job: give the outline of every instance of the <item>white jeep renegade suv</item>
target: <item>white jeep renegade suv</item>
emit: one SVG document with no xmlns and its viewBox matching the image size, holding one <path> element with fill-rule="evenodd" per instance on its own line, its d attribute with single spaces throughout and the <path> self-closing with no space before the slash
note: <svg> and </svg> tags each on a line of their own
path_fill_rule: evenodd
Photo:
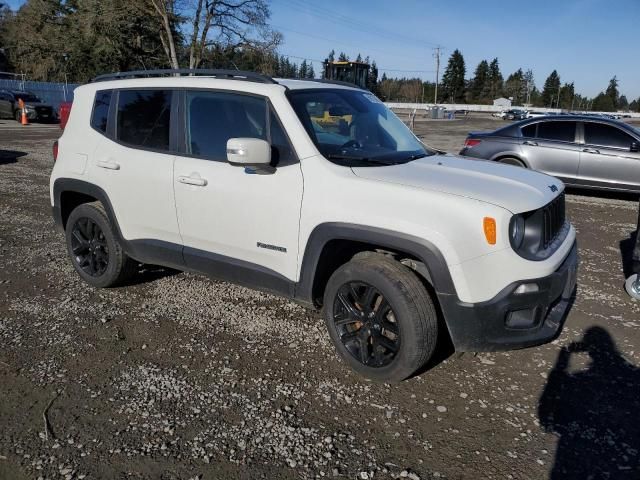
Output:
<svg viewBox="0 0 640 480">
<path fill-rule="evenodd" d="M 559 333 L 574 291 L 577 254 L 574 228 L 565 220 L 564 187 L 560 180 L 520 168 L 461 158 L 430 150 L 371 93 L 346 84 L 316 80 L 279 80 L 248 72 L 210 71 L 160 71 L 114 74 L 77 88 L 70 119 L 59 141 L 50 186 L 54 218 L 64 232 L 71 261 L 80 276 L 94 287 L 119 285 L 141 262 L 192 271 L 282 295 L 323 310 L 329 334 L 342 358 L 359 373 L 378 380 L 393 381 L 409 377 L 430 359 L 439 340 L 450 340 L 458 352 L 512 349 L 546 343 Z"/>
</svg>

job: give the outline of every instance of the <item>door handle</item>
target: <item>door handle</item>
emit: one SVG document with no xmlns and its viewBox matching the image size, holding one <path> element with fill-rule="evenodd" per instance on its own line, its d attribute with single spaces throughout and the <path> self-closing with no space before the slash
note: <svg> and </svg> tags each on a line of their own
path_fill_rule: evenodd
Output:
<svg viewBox="0 0 640 480">
<path fill-rule="evenodd" d="M 118 170 L 120 169 L 120 165 L 118 163 L 110 161 L 103 161 L 101 160 L 97 162 L 97 167 L 113 170 Z"/>
<path fill-rule="evenodd" d="M 533 146 L 538 146 L 538 143 L 533 141 L 526 141 L 525 140 L 524 145 Z"/>
<path fill-rule="evenodd" d="M 586 153 L 600 154 L 600 151 L 596 149 L 586 148 L 585 147 L 582 151 Z"/>
<path fill-rule="evenodd" d="M 178 182 L 189 185 L 200 186 L 206 186 L 208 182 L 207 181 L 206 179 L 198 177 L 190 176 L 179 176 L 178 178 Z"/>
</svg>

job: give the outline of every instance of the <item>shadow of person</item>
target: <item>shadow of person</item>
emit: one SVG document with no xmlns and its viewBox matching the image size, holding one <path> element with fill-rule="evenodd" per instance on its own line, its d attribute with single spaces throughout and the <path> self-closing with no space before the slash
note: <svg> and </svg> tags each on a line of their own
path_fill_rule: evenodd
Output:
<svg viewBox="0 0 640 480">
<path fill-rule="evenodd" d="M 538 415 L 542 426 L 559 437 L 554 466 L 550 476 L 552 480 L 640 479 L 640 369 L 627 362 L 618 351 L 609 333 L 601 327 L 591 327 L 585 332 L 582 341 L 562 348 L 539 402 Z M 588 368 L 575 372 L 569 372 L 569 362 L 572 355 L 579 355 L 586 352 L 590 360 Z"/>
<path fill-rule="evenodd" d="M 637 227 L 635 232 L 630 232 L 629 237 L 620 241 L 619 246 L 623 268 L 624 276 L 626 279 L 634 273 L 640 273 L 640 235 L 638 229 L 640 226 L 640 211 L 639 209 Z"/>
</svg>

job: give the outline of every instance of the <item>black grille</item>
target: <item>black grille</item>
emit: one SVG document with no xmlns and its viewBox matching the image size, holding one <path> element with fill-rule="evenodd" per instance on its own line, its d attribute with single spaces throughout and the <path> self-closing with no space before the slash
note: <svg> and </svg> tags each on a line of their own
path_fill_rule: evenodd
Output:
<svg viewBox="0 0 640 480">
<path fill-rule="evenodd" d="M 563 193 L 543 208 L 543 219 L 542 232 L 543 248 L 547 249 L 549 246 L 556 238 L 562 229 L 565 222 L 565 194 Z"/>
</svg>

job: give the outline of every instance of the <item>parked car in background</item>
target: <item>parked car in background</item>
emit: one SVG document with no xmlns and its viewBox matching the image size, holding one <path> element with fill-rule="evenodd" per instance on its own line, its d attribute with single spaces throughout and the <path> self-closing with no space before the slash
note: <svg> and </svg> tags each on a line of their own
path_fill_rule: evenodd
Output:
<svg viewBox="0 0 640 480">
<path fill-rule="evenodd" d="M 20 98 L 25 104 L 26 115 L 29 121 L 53 122 L 57 120 L 57 116 L 52 106 L 44 102 L 38 97 L 32 93 L 23 91 L 9 90 L 0 90 L 0 117 L 7 118 L 13 118 L 19 122 L 21 119 L 21 112 L 19 104 Z"/>
<path fill-rule="evenodd" d="M 525 119 L 527 114 L 526 111 L 518 109 L 512 109 L 505 112 L 505 116 L 502 118 L 505 120 L 521 120 Z"/>
<path fill-rule="evenodd" d="M 527 119 L 534 118 L 536 118 L 547 115 L 547 113 L 545 112 L 531 111 L 527 111 L 526 116 Z"/>
<path fill-rule="evenodd" d="M 504 111 L 496 112 L 492 113 L 492 116 L 495 117 L 499 118 L 504 119 L 507 113 L 507 112 L 503 110 Z"/>
<path fill-rule="evenodd" d="M 484 159 L 537 170 L 555 176 L 571 186 L 610 190 L 640 192 L 640 130 L 623 122 L 595 116 L 585 116 L 555 115 L 522 121 L 491 132 L 473 132 L 468 135 L 460 154 L 469 157 Z"/>
</svg>

